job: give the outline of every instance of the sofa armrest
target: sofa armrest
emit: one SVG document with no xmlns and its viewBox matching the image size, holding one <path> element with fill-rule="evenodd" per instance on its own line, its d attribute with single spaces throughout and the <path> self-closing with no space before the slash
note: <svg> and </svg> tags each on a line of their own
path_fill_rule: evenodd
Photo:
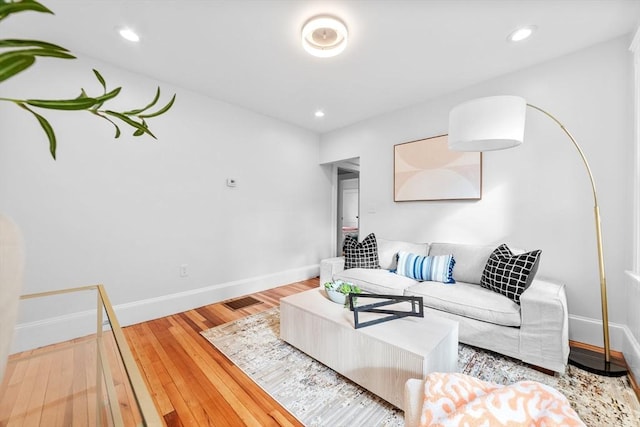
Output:
<svg viewBox="0 0 640 427">
<path fill-rule="evenodd" d="M 566 297 L 564 285 L 538 279 L 534 279 L 531 285 L 520 297 L 522 318 L 520 340 L 520 348 L 521 360 L 539 366 L 564 374 L 569 353 L 568 326 L 568 314 Z"/>
<path fill-rule="evenodd" d="M 328 282 L 333 280 L 333 276 L 344 270 L 345 261 L 343 257 L 335 257 L 321 260 L 320 267 L 320 287 L 323 287 L 324 283 Z"/>
</svg>

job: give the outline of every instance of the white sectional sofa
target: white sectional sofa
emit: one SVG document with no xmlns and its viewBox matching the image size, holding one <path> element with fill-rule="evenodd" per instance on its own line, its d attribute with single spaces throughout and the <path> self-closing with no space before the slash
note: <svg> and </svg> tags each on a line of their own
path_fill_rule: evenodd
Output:
<svg viewBox="0 0 640 427">
<path fill-rule="evenodd" d="M 425 311 L 459 321 L 459 342 L 497 352 L 543 368 L 561 373 L 565 371 L 569 352 L 568 335 L 568 313 L 564 286 L 534 277 L 532 284 L 520 295 L 520 305 L 505 296 L 479 286 L 488 258 L 496 247 L 447 243 L 414 243 L 388 240 L 377 238 L 380 269 L 353 268 L 344 270 L 344 257 L 329 258 L 321 261 L 320 285 L 332 280 L 343 280 L 357 285 L 366 293 L 423 296 Z M 421 282 L 390 272 L 395 268 L 396 254 L 401 251 L 423 255 L 453 255 L 455 260 L 453 273 L 456 284 L 446 284 L 438 282 Z"/>
</svg>

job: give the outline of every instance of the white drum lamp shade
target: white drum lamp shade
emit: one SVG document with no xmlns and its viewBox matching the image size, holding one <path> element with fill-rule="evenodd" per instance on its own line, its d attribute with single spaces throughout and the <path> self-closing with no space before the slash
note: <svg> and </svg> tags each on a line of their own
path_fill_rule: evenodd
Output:
<svg viewBox="0 0 640 427">
<path fill-rule="evenodd" d="M 524 98 L 515 96 L 494 96 L 470 100 L 451 109 L 449 117 L 449 131 L 448 140 L 450 149 L 456 151 L 488 151 L 505 149 L 519 145 L 523 142 L 526 111 L 526 102 Z"/>
</svg>

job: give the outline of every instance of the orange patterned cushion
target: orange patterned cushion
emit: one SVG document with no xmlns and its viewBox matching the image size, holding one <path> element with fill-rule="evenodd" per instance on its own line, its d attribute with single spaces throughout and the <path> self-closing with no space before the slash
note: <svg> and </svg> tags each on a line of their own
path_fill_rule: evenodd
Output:
<svg viewBox="0 0 640 427">
<path fill-rule="evenodd" d="M 534 381 L 523 381 L 504 386 L 483 381 L 463 374 L 453 373 L 434 373 L 428 375 L 425 382 L 424 401 L 421 419 L 421 426 L 542 426 L 550 427 L 559 426 L 585 426 L 564 396 L 553 388 Z"/>
</svg>

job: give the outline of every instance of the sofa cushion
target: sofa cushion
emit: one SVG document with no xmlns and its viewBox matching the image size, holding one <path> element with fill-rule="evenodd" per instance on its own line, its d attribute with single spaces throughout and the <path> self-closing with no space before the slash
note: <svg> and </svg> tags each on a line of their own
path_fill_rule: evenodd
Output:
<svg viewBox="0 0 640 427">
<path fill-rule="evenodd" d="M 429 243 L 415 243 L 389 240 L 378 238 L 377 240 L 380 268 L 388 270 L 392 270 L 396 269 L 397 253 L 403 251 L 425 256 L 428 255 L 429 249 Z"/>
<path fill-rule="evenodd" d="M 486 264 L 481 280 L 481 286 L 508 297 L 516 303 L 520 304 L 520 296 L 525 289 L 529 287 L 534 277 L 538 267 L 541 251 L 537 250 L 518 255 L 514 255 L 506 244 L 502 244 L 492 252 Z"/>
<path fill-rule="evenodd" d="M 442 243 L 431 243 L 428 255 L 443 255 L 452 254 L 456 261 L 456 265 L 453 273 L 453 277 L 456 282 L 464 282 L 472 284 L 480 284 L 485 265 L 489 257 L 495 248 L 495 246 L 472 245 L 466 244 Z"/>
<path fill-rule="evenodd" d="M 415 279 L 419 281 L 434 281 L 451 284 L 455 282 L 452 275 L 455 261 L 452 255 L 426 256 L 416 255 L 416 254 L 400 251 L 398 255 L 397 267 L 395 272 L 400 275 Z"/>
<path fill-rule="evenodd" d="M 376 269 L 380 268 L 379 264 L 377 242 L 374 234 L 372 233 L 363 239 L 363 240 L 360 244 L 357 239 L 358 238 L 348 235 L 344 238 L 343 249 L 345 260 L 345 269 L 358 268 L 367 268 Z"/>
<path fill-rule="evenodd" d="M 372 269 L 355 268 L 346 270 L 334 275 L 333 279 L 349 282 L 361 288 L 363 292 L 387 295 L 404 295 L 404 290 L 409 287 L 418 283 L 417 281 L 406 277 L 395 274 L 383 269 Z"/>
<path fill-rule="evenodd" d="M 422 296 L 424 306 L 474 319 L 504 326 L 517 327 L 521 326 L 521 317 L 520 306 L 510 299 L 502 295 L 476 285 L 463 282 L 458 282 L 453 286 L 437 282 L 420 282 L 406 289 L 405 295 Z"/>
</svg>

